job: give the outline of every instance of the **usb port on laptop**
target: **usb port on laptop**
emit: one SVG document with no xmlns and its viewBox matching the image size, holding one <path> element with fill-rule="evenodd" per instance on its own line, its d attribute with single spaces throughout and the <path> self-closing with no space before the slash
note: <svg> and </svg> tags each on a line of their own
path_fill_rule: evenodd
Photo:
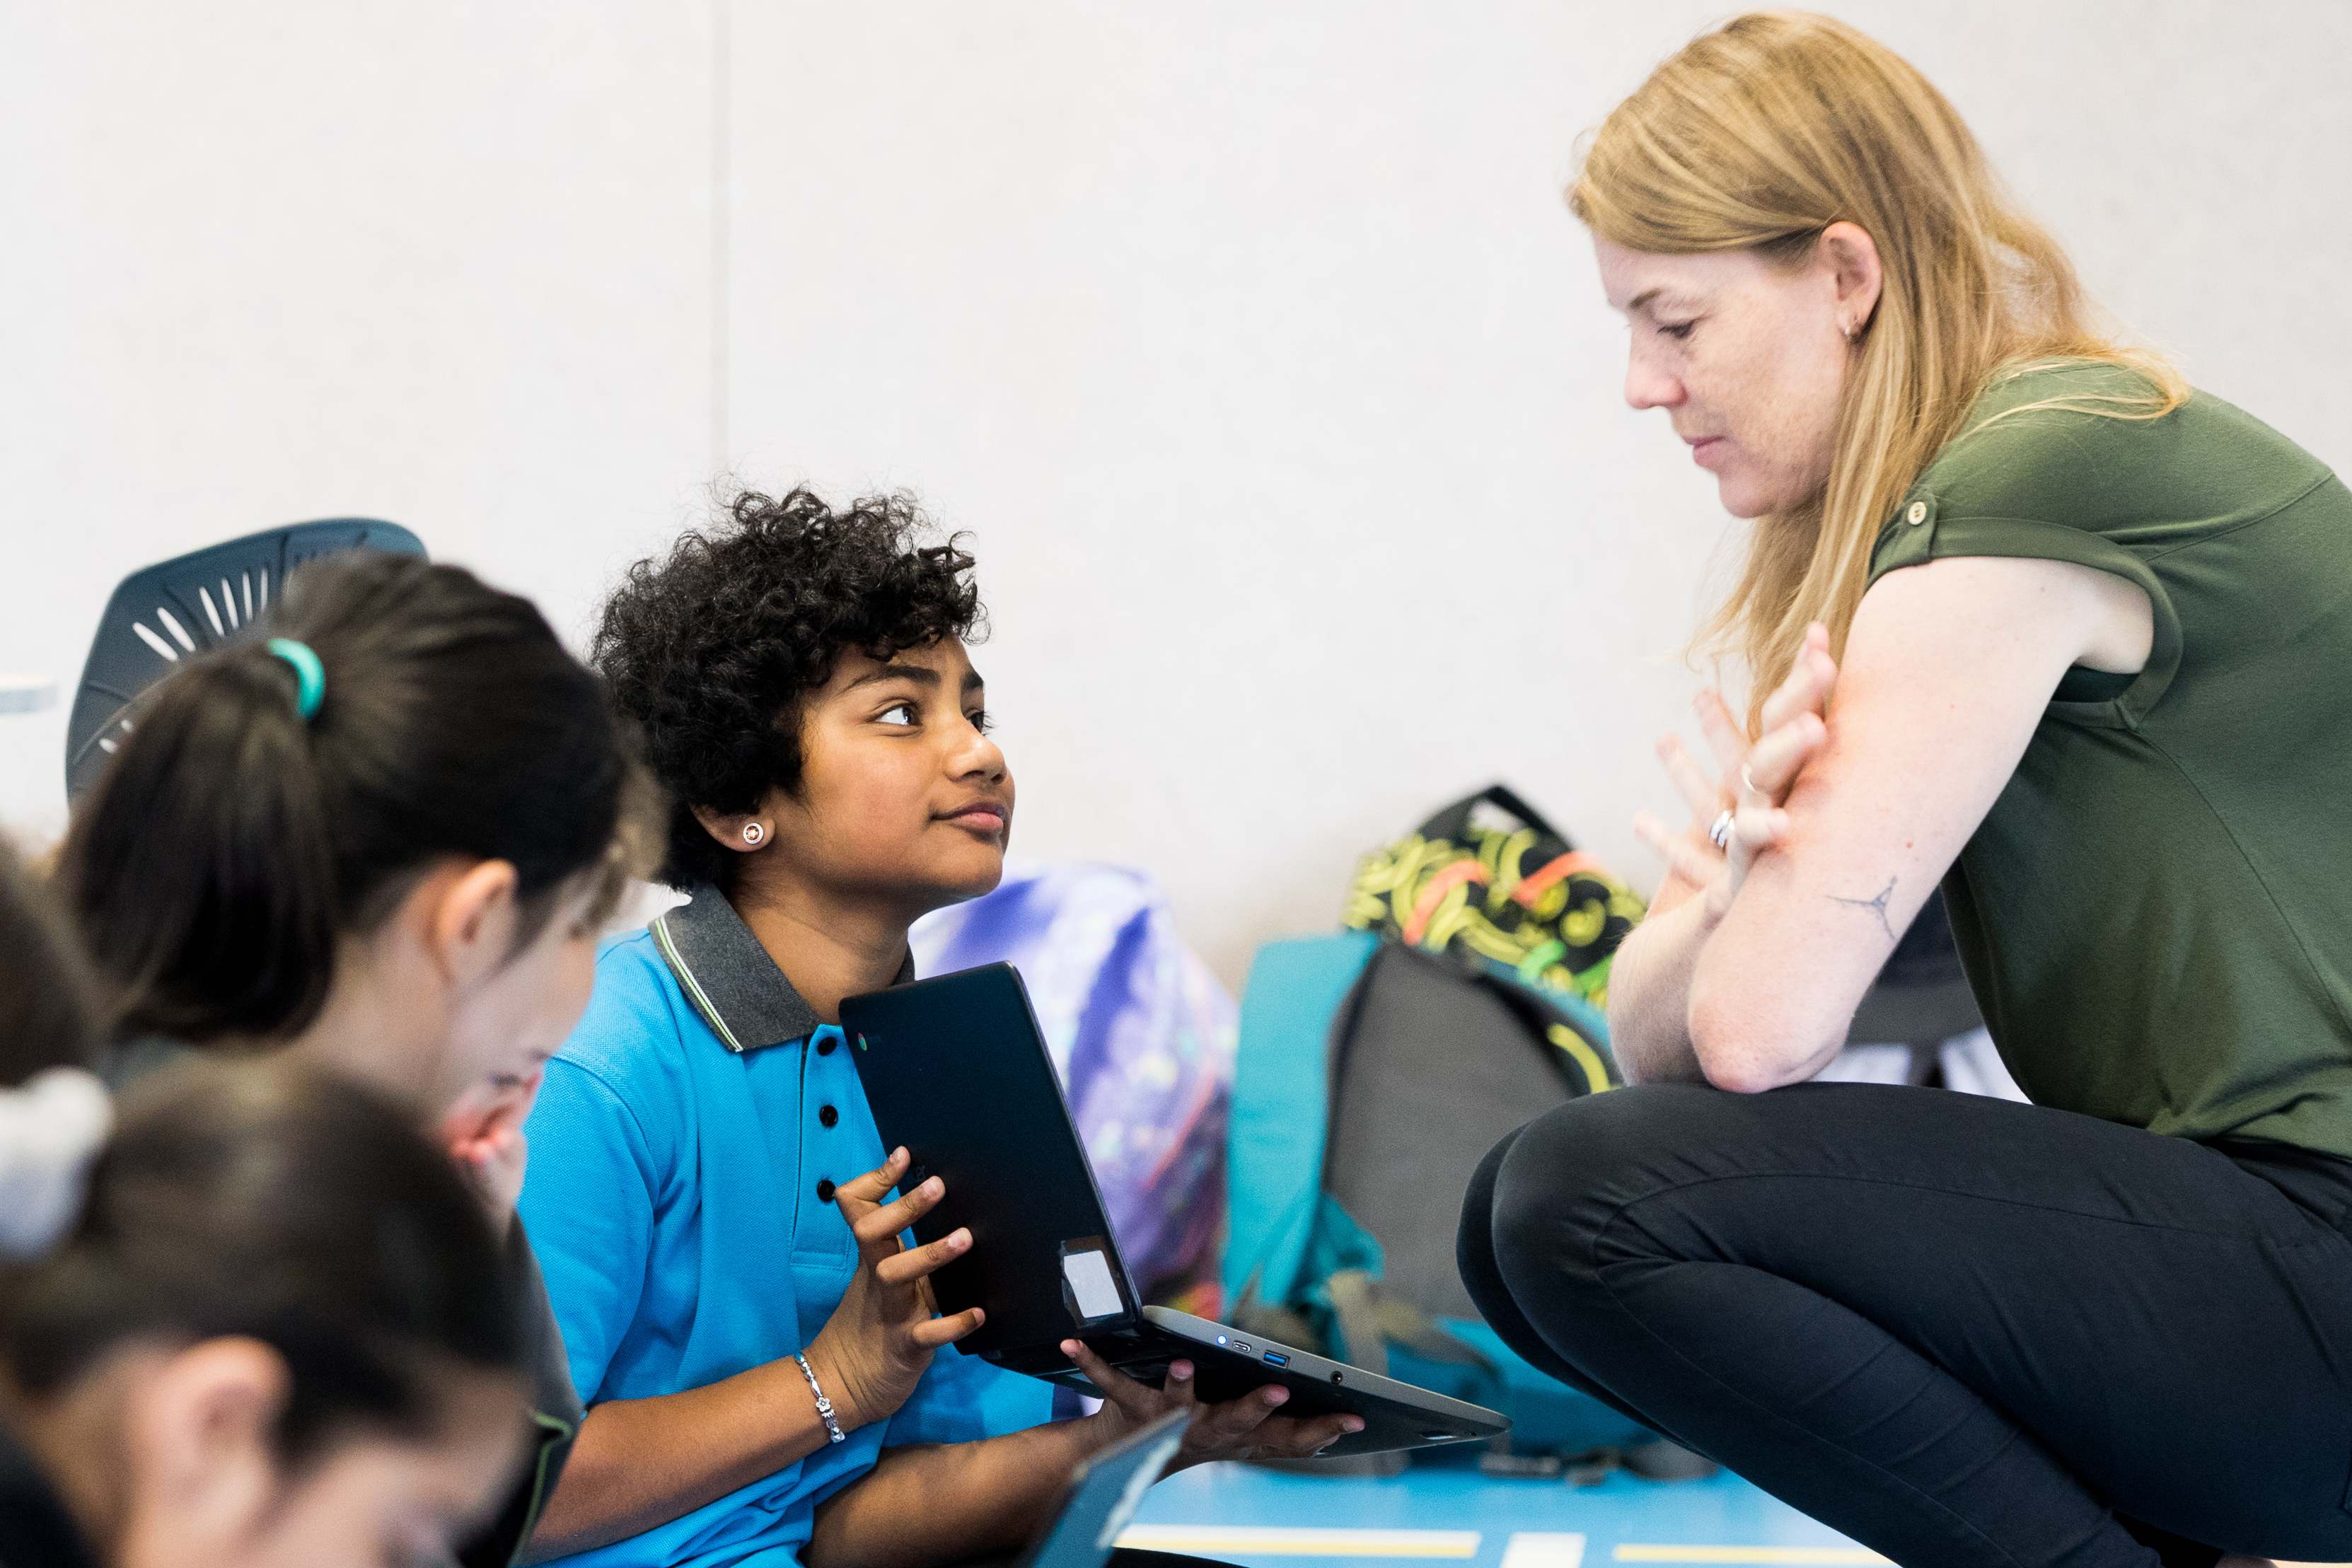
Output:
<svg viewBox="0 0 2352 1568">
<path fill-rule="evenodd" d="M 1287 1356 L 1278 1353 L 1269 1351 L 1265 1353 L 1263 1358 L 1266 1363 L 1277 1366 L 1284 1366 L 1287 1364 Z"/>
</svg>

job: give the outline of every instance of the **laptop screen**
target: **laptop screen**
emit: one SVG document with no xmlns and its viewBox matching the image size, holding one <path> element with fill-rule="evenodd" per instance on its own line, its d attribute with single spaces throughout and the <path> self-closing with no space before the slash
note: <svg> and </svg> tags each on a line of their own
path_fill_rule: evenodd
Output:
<svg viewBox="0 0 2352 1568">
<path fill-rule="evenodd" d="M 969 1226 L 974 1247 L 930 1277 L 940 1312 L 950 1314 L 979 1304 L 988 1312 L 983 1325 L 957 1344 L 966 1354 L 1034 1347 L 1133 1321 L 1139 1304 L 1114 1244 L 1098 1192 L 1018 975 L 1009 965 L 997 964 L 848 998 L 841 1005 L 845 1033 L 886 1149 L 903 1144 L 911 1155 L 908 1187 L 935 1174 L 946 1184 L 945 1198 L 914 1229 L 923 1243 Z"/>
<path fill-rule="evenodd" d="M 1063 1506 L 1024 1558 L 1022 1568 L 1101 1568 L 1141 1500 L 1181 1441 L 1187 1413 L 1174 1412 L 1163 1416 L 1097 1456 L 1076 1478 Z"/>
</svg>

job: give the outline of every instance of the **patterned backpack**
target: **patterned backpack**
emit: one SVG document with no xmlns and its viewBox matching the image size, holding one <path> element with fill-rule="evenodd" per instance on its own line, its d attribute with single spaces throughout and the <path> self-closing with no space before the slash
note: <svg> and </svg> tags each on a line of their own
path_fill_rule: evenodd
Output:
<svg viewBox="0 0 2352 1568">
<path fill-rule="evenodd" d="M 1349 896 L 1343 921 L 1349 928 L 1376 932 L 1417 948 L 1504 966 L 1524 985 L 1569 995 L 1605 1011 L 1609 972 L 1615 949 L 1647 911 L 1643 899 L 1580 852 L 1511 789 L 1496 783 L 1438 811 L 1414 833 L 1363 857 Z M 1476 820 L 1482 808 L 1495 808 L 1517 821 L 1514 828 L 1488 826 Z"/>
</svg>

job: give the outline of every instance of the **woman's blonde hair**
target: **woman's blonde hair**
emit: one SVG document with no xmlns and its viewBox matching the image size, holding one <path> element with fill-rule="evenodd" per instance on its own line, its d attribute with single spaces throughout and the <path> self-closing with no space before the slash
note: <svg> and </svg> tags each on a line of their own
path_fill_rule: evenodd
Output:
<svg viewBox="0 0 2352 1568">
<path fill-rule="evenodd" d="M 2147 396 L 2065 401 L 2084 412 L 2154 419 L 2186 401 L 2188 387 L 2160 357 L 2116 345 L 2097 330 L 2073 267 L 2053 239 L 2012 203 L 1950 103 L 1903 58 L 1850 26 L 1817 14 L 1779 11 L 1748 14 L 1700 37 L 1664 64 L 1592 133 L 1568 197 L 1573 213 L 1598 235 L 1629 249 L 1659 255 L 1752 250 L 1778 265 L 1801 265 L 1830 224 L 1849 220 L 1872 235 L 1884 269 L 1880 298 L 1855 341 L 1826 486 L 1805 504 L 1758 518 L 1741 577 L 1699 632 L 1696 649 L 1741 656 L 1750 675 L 1749 725 L 1790 666 L 1807 622 L 1825 622 L 1839 653 L 1865 586 L 1872 548 L 1883 523 L 1994 378 L 2028 364 L 2065 358 L 2127 364 L 2147 377 Z"/>
</svg>

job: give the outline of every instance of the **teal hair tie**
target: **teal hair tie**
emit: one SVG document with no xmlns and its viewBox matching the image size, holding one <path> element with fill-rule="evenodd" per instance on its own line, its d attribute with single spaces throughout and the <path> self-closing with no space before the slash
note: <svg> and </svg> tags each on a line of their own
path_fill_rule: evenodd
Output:
<svg viewBox="0 0 2352 1568">
<path fill-rule="evenodd" d="M 323 666 L 314 651 L 301 642 L 286 638 L 270 638 L 265 644 L 268 652 L 289 664 L 298 675 L 297 710 L 299 717 L 306 723 L 315 716 L 322 700 L 325 684 Z"/>
</svg>

